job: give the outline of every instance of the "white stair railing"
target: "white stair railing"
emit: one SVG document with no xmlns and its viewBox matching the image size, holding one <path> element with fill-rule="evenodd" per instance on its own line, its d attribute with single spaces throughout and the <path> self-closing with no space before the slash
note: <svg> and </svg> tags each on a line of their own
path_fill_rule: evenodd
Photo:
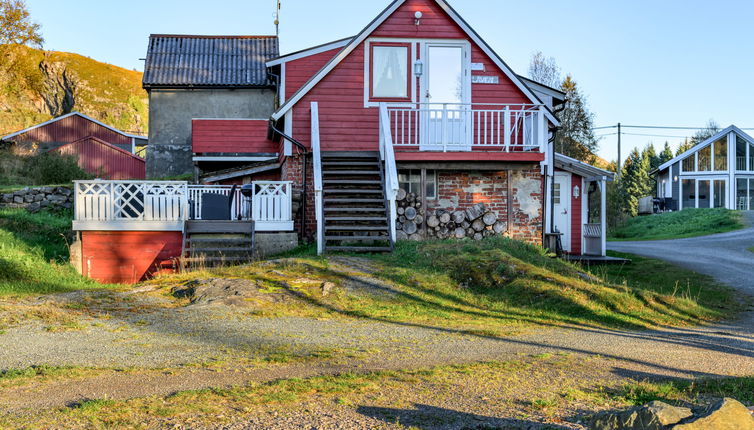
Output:
<svg viewBox="0 0 754 430">
<path fill-rule="evenodd" d="M 380 129 L 379 140 L 380 146 L 379 151 L 381 160 L 384 164 L 385 182 L 385 192 L 389 207 L 389 221 L 391 242 L 395 244 L 396 236 L 396 223 L 397 213 L 396 198 L 399 188 L 397 168 L 395 158 L 393 141 L 390 124 L 390 117 L 386 103 L 380 103 Z"/>
<path fill-rule="evenodd" d="M 317 227 L 317 250 L 319 255 L 323 254 L 325 242 L 324 237 L 324 221 L 322 168 L 320 138 L 318 107 L 318 102 L 311 102 L 311 138 L 313 165 L 315 207 Z"/>
</svg>

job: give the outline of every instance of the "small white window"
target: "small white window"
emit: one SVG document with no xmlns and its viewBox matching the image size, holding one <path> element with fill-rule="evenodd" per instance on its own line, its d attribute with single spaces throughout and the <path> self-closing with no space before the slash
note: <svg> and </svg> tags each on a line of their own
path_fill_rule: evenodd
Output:
<svg viewBox="0 0 754 430">
<path fill-rule="evenodd" d="M 560 204 L 561 202 L 561 184 L 559 183 L 554 183 L 553 186 L 553 200 L 554 204 Z"/>
<path fill-rule="evenodd" d="M 414 193 L 417 197 L 421 196 L 421 170 L 401 170 L 398 175 L 399 183 L 399 187 L 408 193 Z M 426 197 L 429 199 L 437 199 L 437 178 L 436 171 L 430 170 L 426 170 Z"/>
<path fill-rule="evenodd" d="M 409 99 L 409 47 L 406 45 L 402 46 L 384 45 L 372 45 L 371 60 L 371 97 L 377 99 Z"/>
</svg>

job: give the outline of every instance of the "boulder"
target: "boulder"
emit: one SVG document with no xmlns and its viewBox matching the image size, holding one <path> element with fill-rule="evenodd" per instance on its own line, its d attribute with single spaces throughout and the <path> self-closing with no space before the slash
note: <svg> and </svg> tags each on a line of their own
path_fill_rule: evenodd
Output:
<svg viewBox="0 0 754 430">
<path fill-rule="evenodd" d="M 28 193 L 23 196 L 24 203 L 30 203 L 34 201 L 34 195 L 30 193 Z"/>
<path fill-rule="evenodd" d="M 73 192 L 71 188 L 65 187 L 58 187 L 57 190 L 58 193 L 61 194 L 66 197 L 72 195 Z"/>
<path fill-rule="evenodd" d="M 14 195 L 11 193 L 7 193 L 9 194 L 3 194 L 2 198 L 2 202 L 5 203 L 9 203 L 13 202 Z"/>
<path fill-rule="evenodd" d="M 685 422 L 672 427 L 673 430 L 754 430 L 754 418 L 748 408 L 741 403 L 731 398 L 726 398 L 712 404 L 706 408 L 696 411 L 695 416 Z"/>
<path fill-rule="evenodd" d="M 52 187 L 46 186 L 47 187 L 42 187 L 39 189 L 42 193 L 46 194 L 50 194 L 54 193 L 55 189 L 56 188 Z"/>
<path fill-rule="evenodd" d="M 23 196 L 15 195 L 14 194 L 13 203 L 19 204 L 23 204 L 24 203 L 24 199 Z"/>
<path fill-rule="evenodd" d="M 34 196 L 34 202 L 39 202 L 44 201 L 45 197 L 44 194 L 37 194 L 35 195 Z"/>
<path fill-rule="evenodd" d="M 676 424 L 693 415 L 692 411 L 687 408 L 675 407 L 659 401 L 653 401 L 643 406 L 620 412 L 603 412 L 594 417 L 589 428 L 595 430 L 664 430 L 668 426 Z"/>
<path fill-rule="evenodd" d="M 176 287 L 171 290 L 172 295 L 179 298 L 186 298 L 190 300 L 191 305 L 214 305 L 250 307 L 260 306 L 266 303 L 278 302 L 286 299 L 286 295 L 264 291 L 264 288 L 260 289 L 258 282 L 245 279 L 210 278 L 192 281 Z"/>
<path fill-rule="evenodd" d="M 41 209 L 41 205 L 39 202 L 36 202 L 29 204 L 26 208 L 28 212 L 32 213 L 36 213 L 40 211 Z"/>
</svg>

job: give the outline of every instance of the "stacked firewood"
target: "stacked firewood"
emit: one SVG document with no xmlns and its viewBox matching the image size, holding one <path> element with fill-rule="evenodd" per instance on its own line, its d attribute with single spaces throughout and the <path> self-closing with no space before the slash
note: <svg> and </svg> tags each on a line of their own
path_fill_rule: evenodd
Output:
<svg viewBox="0 0 754 430">
<path fill-rule="evenodd" d="M 470 238 L 476 240 L 480 240 L 486 237 L 503 234 L 507 229 L 507 223 L 499 218 L 494 212 L 488 210 L 484 204 L 480 203 L 463 210 L 449 211 L 440 209 L 429 211 L 422 207 L 421 198 L 414 193 L 410 193 L 400 190 L 397 196 L 397 240 L 417 240 L 434 238 L 443 239 L 453 238 L 457 239 Z"/>
</svg>

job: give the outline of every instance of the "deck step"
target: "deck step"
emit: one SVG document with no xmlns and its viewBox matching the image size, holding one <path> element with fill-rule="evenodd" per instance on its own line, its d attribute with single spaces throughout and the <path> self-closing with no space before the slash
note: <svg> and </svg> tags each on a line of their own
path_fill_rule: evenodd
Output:
<svg viewBox="0 0 754 430">
<path fill-rule="evenodd" d="M 220 262 L 227 261 L 229 262 L 246 261 L 250 262 L 254 260 L 249 255 L 244 257 L 194 257 L 182 258 L 181 261 L 185 263 L 198 262 Z"/>
<path fill-rule="evenodd" d="M 330 194 L 359 194 L 363 193 L 368 194 L 378 194 L 383 195 L 383 189 L 325 189 L 323 193 Z"/>
<path fill-rule="evenodd" d="M 353 252 L 388 252 L 392 251 L 392 247 L 374 247 L 352 246 L 327 246 L 324 248 L 328 251 Z"/>
<path fill-rule="evenodd" d="M 325 217 L 325 222 L 336 221 L 387 221 L 387 217 L 353 217 L 347 216 L 345 217 Z"/>
<path fill-rule="evenodd" d="M 187 248 L 185 252 L 190 253 L 215 252 L 253 252 L 253 248 L 249 247 L 234 247 L 232 248 Z"/>
<path fill-rule="evenodd" d="M 379 151 L 325 151 L 321 153 L 321 158 L 325 160 L 335 158 L 371 158 L 377 160 L 379 159 Z"/>
<path fill-rule="evenodd" d="M 322 161 L 323 166 L 372 166 L 379 167 L 380 163 L 377 161 Z"/>
<path fill-rule="evenodd" d="M 323 183 L 327 184 L 358 185 L 380 185 L 383 183 L 379 180 L 347 180 L 349 179 L 331 180 L 325 179 Z"/>
<path fill-rule="evenodd" d="M 234 243 L 249 243 L 251 242 L 250 238 L 189 238 L 185 240 L 187 244 L 196 243 L 229 243 L 227 244 Z"/>
</svg>

